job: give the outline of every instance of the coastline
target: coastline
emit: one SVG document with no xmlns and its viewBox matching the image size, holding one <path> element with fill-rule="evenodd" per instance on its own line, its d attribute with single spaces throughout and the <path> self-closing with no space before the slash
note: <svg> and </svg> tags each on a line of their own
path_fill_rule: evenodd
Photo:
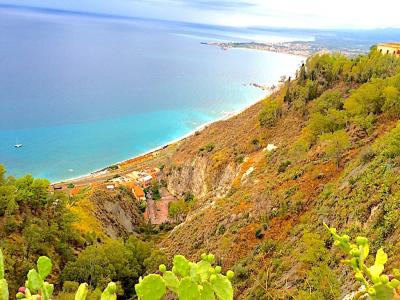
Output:
<svg viewBox="0 0 400 300">
<path fill-rule="evenodd" d="M 52 182 L 51 183 L 52 186 L 62 184 L 72 183 L 87 179 L 96 179 L 96 178 L 107 174 L 109 169 L 115 166 L 122 164 L 148 156 L 152 154 L 155 154 L 164 149 L 170 146 L 180 142 L 194 135 L 198 132 L 200 132 L 206 128 L 210 125 L 214 123 L 227 120 L 236 116 L 256 104 L 262 101 L 273 93 L 271 90 L 264 90 L 265 92 L 264 98 L 255 100 L 244 107 L 239 109 L 235 111 L 225 113 L 224 115 L 214 120 L 205 123 L 200 125 L 191 131 L 164 144 L 129 158 L 118 162 L 116 162 L 86 174 L 73 177 L 64 180 Z"/>
</svg>

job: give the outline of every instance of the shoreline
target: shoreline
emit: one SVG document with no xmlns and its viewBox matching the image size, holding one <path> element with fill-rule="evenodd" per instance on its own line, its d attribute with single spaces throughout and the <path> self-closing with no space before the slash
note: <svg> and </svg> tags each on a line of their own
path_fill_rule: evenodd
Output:
<svg viewBox="0 0 400 300">
<path fill-rule="evenodd" d="M 235 111 L 225 113 L 224 115 L 214 120 L 205 123 L 200 125 L 186 134 L 182 136 L 176 138 L 164 144 L 126 159 L 110 164 L 86 174 L 70 178 L 64 180 L 51 182 L 52 186 L 56 185 L 69 183 L 73 183 L 77 181 L 88 179 L 94 179 L 99 176 L 107 174 L 107 170 L 114 166 L 126 163 L 129 161 L 141 158 L 158 152 L 172 145 L 182 141 L 194 135 L 198 132 L 200 132 L 212 124 L 218 122 L 227 120 L 234 117 L 238 115 L 249 108 L 258 103 L 272 94 L 271 90 L 262 90 L 265 91 L 265 95 L 263 99 L 258 99 L 242 108 Z"/>
</svg>

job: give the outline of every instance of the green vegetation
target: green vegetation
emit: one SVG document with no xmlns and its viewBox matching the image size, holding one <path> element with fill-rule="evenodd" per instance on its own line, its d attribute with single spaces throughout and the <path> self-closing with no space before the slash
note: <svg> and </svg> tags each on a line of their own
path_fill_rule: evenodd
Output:
<svg viewBox="0 0 400 300">
<path fill-rule="evenodd" d="M 334 159 L 337 167 L 339 167 L 341 158 L 343 154 L 350 146 L 350 140 L 348 135 L 345 130 L 339 130 L 332 133 L 325 133 L 320 136 L 320 140 L 324 147 L 327 156 Z"/>
<path fill-rule="evenodd" d="M 157 200 L 161 199 L 161 195 L 159 189 L 160 189 L 160 185 L 158 181 L 158 180 L 153 180 L 150 188 L 151 192 L 151 193 L 153 200 Z"/>
<path fill-rule="evenodd" d="M 54 285 L 46 281 L 45 281 L 52 271 L 52 262 L 47 256 L 41 256 L 37 261 L 36 268 L 29 270 L 25 284 L 25 286 L 17 288 L 19 289 L 15 297 L 22 300 L 37 300 L 41 299 L 46 300 L 51 300 L 53 297 Z M 4 277 L 4 261 L 1 249 L 0 250 L 0 300 L 9 300 L 9 293 L 6 279 Z M 116 293 L 117 285 L 111 281 L 100 295 L 101 300 L 115 300 L 117 297 Z M 78 288 L 78 284 L 74 300 L 85 300 L 88 294 L 88 286 L 86 283 L 82 283 Z"/>
<path fill-rule="evenodd" d="M 189 211 L 189 208 L 188 203 L 186 203 L 184 199 L 180 199 L 176 201 L 174 201 L 169 203 L 168 208 L 168 214 L 169 216 L 174 222 L 179 223 L 183 221 Z"/>
<path fill-rule="evenodd" d="M 353 297 L 353 299 L 360 299 L 367 293 L 371 300 L 392 300 L 396 293 L 395 289 L 400 285 L 400 271 L 397 269 L 393 269 L 392 274 L 388 275 L 382 274 L 388 259 L 388 257 L 381 247 L 376 254 L 374 264 L 369 267 L 365 264 L 368 257 L 370 247 L 368 243 L 368 239 L 364 237 L 358 236 L 355 241 L 357 243 L 351 243 L 351 238 L 347 235 L 339 235 L 335 228 L 330 228 L 326 225 L 325 225 L 334 238 L 334 245 L 340 248 L 349 258 L 343 262 L 353 268 L 355 279 L 361 283 L 364 289 L 356 293 Z"/>
<path fill-rule="evenodd" d="M 150 268 L 155 264 L 164 263 L 166 259 L 164 255 L 153 249 L 152 245 L 132 236 L 125 241 L 119 240 L 111 240 L 99 245 L 93 245 L 88 247 L 80 253 L 75 261 L 68 262 L 62 272 L 62 282 L 86 282 L 94 289 L 98 288 L 103 289 L 109 281 L 114 281 L 119 288 L 118 295 L 128 298 L 132 295 L 134 282 L 137 282 L 140 276 L 148 271 L 155 271 Z"/>
<path fill-rule="evenodd" d="M 199 148 L 198 152 L 200 153 L 205 152 L 212 152 L 214 150 L 215 146 L 215 144 L 213 143 L 209 143 L 204 146 L 200 148 Z"/>
<path fill-rule="evenodd" d="M 261 125 L 266 127 L 270 127 L 275 125 L 282 113 L 282 104 L 275 100 L 268 100 L 260 114 L 259 119 Z"/>
<path fill-rule="evenodd" d="M 166 256 L 150 243 L 144 242 L 133 236 L 123 240 L 103 240 L 93 232 L 84 234 L 77 231 L 74 224 L 79 223 L 79 218 L 70 211 L 69 206 L 80 200 L 67 197 L 64 193 L 59 191 L 51 192 L 49 181 L 42 179 L 36 179 L 29 175 L 17 179 L 5 176 L 5 170 L 0 164 L 0 222 L 6 226 L 0 226 L 0 246 L 4 251 L 6 258 L 5 273 L 8 274 L 7 283 L 9 291 L 16 291 L 24 279 L 25 275 L 35 264 L 36 257 L 41 256 L 36 270 L 29 272 L 28 282 L 37 282 L 37 274 L 41 274 L 42 283 L 36 283 L 28 288 L 31 294 L 39 292 L 43 299 L 49 299 L 46 295 L 55 291 L 66 299 L 71 299 L 75 291 L 67 286 L 77 287 L 79 282 L 87 282 L 89 290 L 88 297 L 100 295 L 110 281 L 114 281 L 117 288 L 117 293 L 122 299 L 131 297 L 134 290 L 134 285 L 141 275 L 155 270 L 159 264 L 166 261 Z M 49 266 L 49 259 L 42 258 L 45 254 L 53 259 L 51 265 L 56 272 L 50 276 L 55 287 L 44 282 L 47 275 L 41 271 L 42 265 Z M 101 202 L 104 196 L 97 190 L 91 195 L 95 201 Z M 5 290 L 5 282 L 0 277 L 0 288 Z M 62 286 L 64 291 L 59 292 Z"/>
<path fill-rule="evenodd" d="M 188 261 L 183 255 L 176 255 L 173 260 L 173 266 L 172 271 L 168 271 L 165 265 L 160 265 L 159 269 L 162 275 L 154 274 L 149 275 L 140 280 L 138 284 L 135 285 L 135 289 L 140 300 L 155 300 L 162 299 L 168 291 L 176 295 L 180 300 L 201 299 L 213 299 L 228 300 L 233 299 L 233 289 L 230 281 L 234 276 L 233 271 L 227 271 L 226 276 L 221 273 L 221 266 L 211 267 L 215 260 L 214 255 L 205 253 L 200 257 L 202 258 L 199 262 L 195 263 Z"/>
</svg>

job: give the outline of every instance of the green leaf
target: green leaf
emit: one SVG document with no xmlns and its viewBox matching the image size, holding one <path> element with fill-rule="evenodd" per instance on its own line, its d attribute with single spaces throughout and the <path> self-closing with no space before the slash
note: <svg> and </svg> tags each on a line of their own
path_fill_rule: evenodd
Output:
<svg viewBox="0 0 400 300">
<path fill-rule="evenodd" d="M 193 282 L 189 277 L 185 277 L 187 278 L 182 279 L 180 284 L 178 293 L 179 297 L 179 300 L 190 300 L 199 299 L 200 297 L 200 291 L 196 282 Z"/>
<path fill-rule="evenodd" d="M 52 284 L 47 283 L 49 282 L 44 282 L 42 290 L 42 299 L 45 300 L 50 300 L 53 292 L 54 290 L 54 285 Z"/>
<path fill-rule="evenodd" d="M 163 274 L 163 278 L 167 287 L 171 290 L 177 293 L 178 293 L 179 284 L 180 284 L 179 280 L 176 275 L 172 272 L 171 271 L 167 271 Z"/>
<path fill-rule="evenodd" d="M 215 297 L 214 292 L 211 285 L 207 282 L 203 282 L 201 286 L 200 287 L 200 295 L 201 293 L 200 299 L 203 300 L 215 300 Z"/>
<path fill-rule="evenodd" d="M 369 245 L 367 244 L 365 244 L 359 247 L 360 251 L 360 260 L 363 261 L 368 257 L 369 253 Z"/>
<path fill-rule="evenodd" d="M 382 248 L 377 251 L 374 265 L 368 268 L 368 272 L 369 271 L 372 278 L 371 278 L 373 282 L 377 282 L 378 280 L 377 276 L 378 277 L 380 276 L 384 269 L 384 265 L 387 261 L 387 255 L 383 250 Z"/>
<path fill-rule="evenodd" d="M 390 281 L 387 285 L 391 288 L 395 289 L 396 288 L 400 285 L 400 281 L 396 279 L 392 279 L 392 281 Z"/>
<path fill-rule="evenodd" d="M 0 300 L 9 300 L 9 294 L 7 281 L 4 279 L 0 279 Z"/>
<path fill-rule="evenodd" d="M 215 275 L 217 276 L 216 280 L 212 283 L 212 287 L 215 293 L 220 300 L 232 300 L 233 298 L 233 289 L 230 280 L 226 277 L 220 274 Z"/>
<path fill-rule="evenodd" d="M 392 300 L 394 296 L 394 289 L 387 286 L 388 285 L 381 284 L 377 284 L 372 288 L 374 288 L 376 293 L 373 295 L 369 295 L 371 299 L 372 300 Z"/>
<path fill-rule="evenodd" d="M 209 275 L 209 271 L 211 267 L 211 263 L 210 263 L 207 261 L 201 260 L 203 261 L 198 262 L 197 265 L 198 268 L 197 269 L 198 274 L 200 275 L 201 281 L 205 281 L 208 280 Z"/>
<path fill-rule="evenodd" d="M 161 276 L 156 274 L 152 274 L 143 278 L 140 282 L 140 283 L 135 285 L 135 289 L 138 296 L 140 300 L 158 300 L 162 298 L 166 292 L 166 286 L 165 282 Z"/>
<path fill-rule="evenodd" d="M 74 300 L 85 300 L 88 292 L 88 284 L 86 283 L 82 283 L 79 287 L 75 295 L 75 296 Z"/>
<path fill-rule="evenodd" d="M 188 275 L 190 270 L 189 262 L 184 256 L 180 255 L 175 255 L 173 261 L 174 270 L 183 277 Z"/>
<path fill-rule="evenodd" d="M 43 280 L 41 279 L 39 274 L 36 270 L 32 269 L 28 272 L 27 278 L 28 276 L 27 287 L 29 288 L 31 292 L 35 293 L 40 289 L 43 284 Z"/>
<path fill-rule="evenodd" d="M 387 261 L 388 257 L 387 255 L 381 247 L 377 252 L 376 254 L 375 263 L 375 264 L 384 265 Z"/>
<path fill-rule="evenodd" d="M 383 272 L 384 268 L 384 266 L 382 265 L 376 265 L 376 264 L 368 268 L 369 273 L 370 272 L 373 282 L 376 282 L 379 278 L 380 274 Z"/>
<path fill-rule="evenodd" d="M 115 283 L 114 282 L 110 282 L 107 286 L 105 290 L 103 292 L 101 296 L 101 300 L 115 300 L 117 299 L 116 292 L 117 288 Z"/>
<path fill-rule="evenodd" d="M 4 259 L 3 254 L 1 248 L 0 250 L 0 280 L 4 279 Z"/>
<path fill-rule="evenodd" d="M 43 280 L 50 274 L 52 268 L 52 264 L 51 260 L 48 257 L 44 256 L 40 256 L 37 262 L 37 268 L 40 275 Z"/>
</svg>

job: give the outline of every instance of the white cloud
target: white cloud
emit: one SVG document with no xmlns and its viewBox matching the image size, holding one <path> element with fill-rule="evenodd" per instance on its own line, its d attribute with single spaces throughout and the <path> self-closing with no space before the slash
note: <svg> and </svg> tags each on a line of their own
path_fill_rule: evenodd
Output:
<svg viewBox="0 0 400 300">
<path fill-rule="evenodd" d="M 400 27 L 400 19 L 398 15 L 400 4 L 399 0 L 388 0 L 380 2 L 373 0 L 337 0 L 333 1 L 315 0 L 289 0 L 283 1 L 257 0 L 151 0 L 51 0 L 16 0 L 21 4 L 106 13 L 174 20 L 243 27 L 250 26 L 294 27 L 311 28 L 369 28 Z M 0 4 L 5 2 L 10 0 L 0 0 Z"/>
</svg>

